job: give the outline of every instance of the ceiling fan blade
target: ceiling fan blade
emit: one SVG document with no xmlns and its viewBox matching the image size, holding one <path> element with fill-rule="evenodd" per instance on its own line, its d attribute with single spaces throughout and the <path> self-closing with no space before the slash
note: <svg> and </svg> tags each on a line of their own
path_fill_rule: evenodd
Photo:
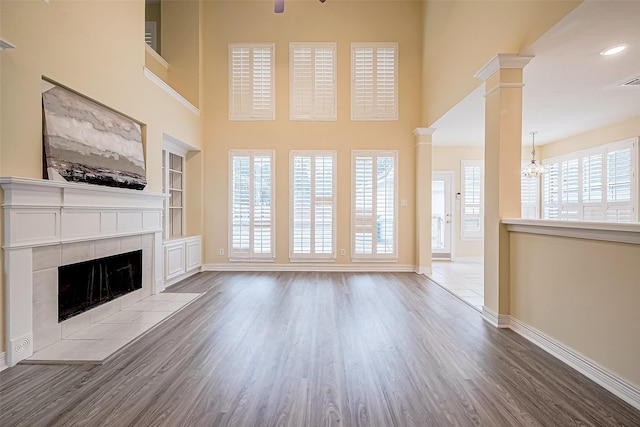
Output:
<svg viewBox="0 0 640 427">
<path fill-rule="evenodd" d="M 277 13 L 283 13 L 284 11 L 284 0 L 275 0 L 274 8 L 274 12 Z"/>
</svg>

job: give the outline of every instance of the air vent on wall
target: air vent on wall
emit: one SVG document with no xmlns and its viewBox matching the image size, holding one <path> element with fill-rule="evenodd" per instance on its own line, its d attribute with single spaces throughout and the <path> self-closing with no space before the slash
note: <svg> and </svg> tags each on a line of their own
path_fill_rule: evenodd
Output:
<svg viewBox="0 0 640 427">
<path fill-rule="evenodd" d="M 625 82 L 620 84 L 619 86 L 640 86 L 640 76 L 633 78 Z"/>
</svg>

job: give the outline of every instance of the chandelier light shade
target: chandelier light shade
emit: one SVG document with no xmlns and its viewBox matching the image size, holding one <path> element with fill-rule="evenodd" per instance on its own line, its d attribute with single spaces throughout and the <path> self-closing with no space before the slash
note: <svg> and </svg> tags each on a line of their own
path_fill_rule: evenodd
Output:
<svg viewBox="0 0 640 427">
<path fill-rule="evenodd" d="M 532 159 L 530 163 L 522 169 L 522 176 L 529 178 L 536 178 L 540 176 L 544 173 L 544 169 L 542 165 L 537 162 L 535 158 L 535 134 L 538 132 L 529 132 L 532 137 Z"/>
</svg>

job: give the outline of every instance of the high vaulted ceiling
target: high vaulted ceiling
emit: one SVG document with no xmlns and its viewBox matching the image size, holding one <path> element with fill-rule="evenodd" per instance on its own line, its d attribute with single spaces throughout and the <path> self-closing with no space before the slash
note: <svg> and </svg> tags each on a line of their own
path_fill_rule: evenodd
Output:
<svg viewBox="0 0 640 427">
<path fill-rule="evenodd" d="M 530 143 L 529 131 L 538 131 L 536 143 L 544 144 L 640 115 L 640 85 L 623 87 L 619 85 L 640 75 L 640 1 L 598 1 L 588 0 L 571 12 L 555 26 L 520 54 L 535 56 L 524 70 L 523 109 L 523 144 Z M 480 80 L 478 88 L 438 120 L 431 127 L 437 129 L 433 136 L 434 145 L 484 145 L 484 86 Z M 628 48 L 618 55 L 603 56 L 599 53 L 607 48 L 622 43 L 628 44 Z"/>
</svg>

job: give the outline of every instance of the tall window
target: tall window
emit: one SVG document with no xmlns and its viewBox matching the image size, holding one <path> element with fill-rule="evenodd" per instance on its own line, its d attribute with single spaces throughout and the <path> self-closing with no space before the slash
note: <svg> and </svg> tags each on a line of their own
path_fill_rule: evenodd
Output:
<svg viewBox="0 0 640 427">
<path fill-rule="evenodd" d="M 274 181 L 274 150 L 255 151 L 251 150 L 230 150 L 230 232 L 230 244 L 229 253 L 230 259 L 273 260 L 275 256 Z"/>
<path fill-rule="evenodd" d="M 637 209 L 637 137 L 553 158 L 543 160 L 547 170 L 543 176 L 543 219 L 584 220 L 622 222 L 632 222 L 638 220 Z"/>
<path fill-rule="evenodd" d="M 269 43 L 261 44 L 229 44 L 229 120 L 275 120 L 274 83 L 274 44 Z"/>
<path fill-rule="evenodd" d="M 352 151 L 352 258 L 367 260 L 397 260 L 397 151 Z"/>
<path fill-rule="evenodd" d="M 521 176 L 521 218 L 526 219 L 535 219 L 539 218 L 539 187 L 540 179 L 537 177 L 527 177 Z M 528 161 L 523 161 L 522 166 L 524 169 L 530 162 Z"/>
<path fill-rule="evenodd" d="M 483 184 L 483 161 L 473 160 L 463 160 L 461 163 L 462 174 L 461 172 L 462 191 L 461 204 L 461 237 L 464 239 L 479 239 L 483 238 L 484 226 L 484 207 Z"/>
<path fill-rule="evenodd" d="M 291 151 L 290 156 L 290 259 L 334 260 L 336 256 L 335 246 L 335 175 L 336 151 Z"/>
<path fill-rule="evenodd" d="M 352 120 L 398 120 L 398 114 L 397 43 L 352 43 Z"/>
<path fill-rule="evenodd" d="M 336 64 L 335 60 L 336 48 L 336 43 L 290 43 L 290 119 L 295 120 L 336 120 L 336 81 L 335 76 Z"/>
</svg>

